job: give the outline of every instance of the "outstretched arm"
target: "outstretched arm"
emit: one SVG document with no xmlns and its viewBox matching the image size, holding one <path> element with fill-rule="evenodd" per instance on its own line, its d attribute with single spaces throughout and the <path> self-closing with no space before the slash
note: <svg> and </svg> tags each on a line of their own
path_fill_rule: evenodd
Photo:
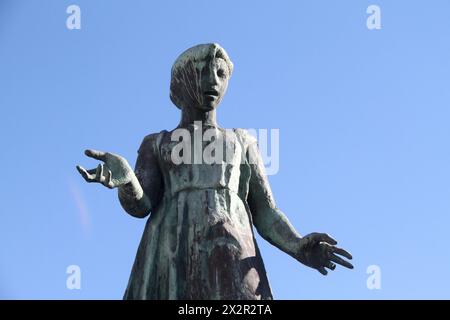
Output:
<svg viewBox="0 0 450 320">
<path fill-rule="evenodd" d="M 321 233 L 312 233 L 304 237 L 299 234 L 290 223 L 282 211 L 277 208 L 271 191 L 269 183 L 264 171 L 264 166 L 257 147 L 257 143 L 251 143 L 248 148 L 247 154 L 251 168 L 251 174 L 248 199 L 248 203 L 252 214 L 254 224 L 259 234 L 266 240 L 276 247 L 290 255 L 302 263 L 317 270 L 324 275 L 328 274 L 325 268 L 334 270 L 335 266 L 334 262 L 342 265 L 348 268 L 354 268 L 351 264 L 335 254 L 339 254 L 349 259 L 353 257 L 343 249 L 335 247 L 337 242 L 328 235 Z"/>
<path fill-rule="evenodd" d="M 156 151 L 154 149 L 154 135 L 148 135 L 143 141 L 139 149 L 134 172 L 136 179 L 120 188 L 118 194 L 120 202 L 125 211 L 131 215 L 137 217 L 146 217 L 150 212 L 159 202 L 162 192 L 162 179 L 157 159 Z"/>
<path fill-rule="evenodd" d="M 158 203 L 161 192 L 161 179 L 159 170 L 152 147 L 149 135 L 143 142 L 139 151 L 135 171 L 131 168 L 126 159 L 116 154 L 93 150 L 86 150 L 85 155 L 104 162 L 95 169 L 87 170 L 80 166 L 76 166 L 79 172 L 87 182 L 97 182 L 111 189 L 117 187 L 119 199 L 122 206 L 126 212 L 135 217 L 143 218 L 148 215 L 153 207 Z"/>
</svg>

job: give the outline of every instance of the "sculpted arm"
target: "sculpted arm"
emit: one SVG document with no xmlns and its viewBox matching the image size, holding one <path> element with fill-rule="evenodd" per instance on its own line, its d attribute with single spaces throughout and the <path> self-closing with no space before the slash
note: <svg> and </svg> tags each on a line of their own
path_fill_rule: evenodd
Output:
<svg viewBox="0 0 450 320">
<path fill-rule="evenodd" d="M 270 243 L 299 261 L 304 264 L 319 271 L 323 275 L 327 274 L 327 269 L 334 270 L 337 263 L 348 268 L 354 268 L 351 264 L 337 255 L 341 255 L 348 259 L 352 259 L 351 255 L 343 249 L 336 247 L 337 242 L 328 235 L 324 233 L 312 233 L 303 237 L 296 231 L 282 211 L 276 205 L 270 187 L 269 183 L 264 171 L 264 166 L 255 141 L 249 145 L 247 153 L 251 168 L 251 173 L 248 200 L 249 206 L 252 213 L 253 222 L 259 234 Z"/>
<path fill-rule="evenodd" d="M 76 166 L 79 172 L 87 182 L 94 182 L 99 183 L 111 189 L 118 188 L 118 196 L 121 204 L 126 212 L 135 217 L 143 218 L 149 214 L 152 208 L 156 206 L 162 193 L 161 175 L 152 143 L 152 136 L 150 135 L 144 139 L 138 152 L 138 157 L 136 162 L 135 171 L 130 166 L 127 160 L 119 155 L 107 152 L 92 150 L 85 150 L 87 156 L 105 162 L 98 165 L 96 169 L 87 170 L 80 166 Z"/>
</svg>

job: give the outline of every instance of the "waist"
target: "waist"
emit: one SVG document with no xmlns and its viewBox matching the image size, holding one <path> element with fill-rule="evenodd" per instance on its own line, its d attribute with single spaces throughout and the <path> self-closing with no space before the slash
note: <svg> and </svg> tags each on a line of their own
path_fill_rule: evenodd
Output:
<svg viewBox="0 0 450 320">
<path fill-rule="evenodd" d="M 187 186 L 168 192 L 166 192 L 165 195 L 171 198 L 176 197 L 181 193 L 190 192 L 197 192 L 201 191 L 212 192 L 229 192 L 239 196 L 238 192 L 239 191 L 234 189 L 227 186 L 197 186 L 195 187 L 191 186 Z"/>
</svg>

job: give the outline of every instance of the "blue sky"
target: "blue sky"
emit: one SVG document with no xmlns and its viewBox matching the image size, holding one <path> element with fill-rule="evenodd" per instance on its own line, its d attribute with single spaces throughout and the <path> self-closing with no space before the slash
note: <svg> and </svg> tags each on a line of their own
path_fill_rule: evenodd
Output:
<svg viewBox="0 0 450 320">
<path fill-rule="evenodd" d="M 450 298 L 450 253 L 448 247 L 448 228 L 450 224 L 450 92 L 449 88 L 450 66 L 450 3 L 446 1 L 234 1 L 223 2 L 198 1 L 0 0 L 0 134 L 2 179 L 0 217 L 0 298 L 73 299 L 120 299 L 125 289 L 145 221 L 129 217 L 120 207 L 116 193 L 99 185 L 86 184 L 75 170 L 76 163 L 93 168 L 97 163 L 83 155 L 83 149 L 94 148 L 121 154 L 134 164 L 137 148 L 146 134 L 176 127 L 180 112 L 169 101 L 170 67 L 179 53 L 197 43 L 219 42 L 227 51 L 236 66 L 226 95 L 218 111 L 218 121 L 224 127 L 280 129 L 280 171 L 269 178 L 277 203 L 301 234 L 317 231 L 328 232 L 354 255 L 354 271 L 339 268 L 326 277 L 304 266 L 264 241 L 259 240 L 275 299 L 385 299 Z M 365 9 L 372 4 L 381 6 L 382 30 L 367 30 Z M 81 30 L 67 30 L 66 9 L 71 3 L 81 7 Z M 68 290 L 66 268 L 74 264 L 81 267 L 81 290 Z M 369 290 L 366 285 L 369 265 L 378 265 L 381 271 L 381 290 Z"/>
</svg>

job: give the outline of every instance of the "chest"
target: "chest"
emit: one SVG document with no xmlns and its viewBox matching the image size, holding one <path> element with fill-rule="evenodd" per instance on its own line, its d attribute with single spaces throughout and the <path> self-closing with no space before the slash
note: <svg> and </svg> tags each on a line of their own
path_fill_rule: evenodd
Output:
<svg viewBox="0 0 450 320">
<path fill-rule="evenodd" d="M 233 131 L 213 129 L 203 131 L 197 130 L 178 129 L 168 133 L 160 147 L 160 156 L 164 166 L 170 167 L 184 165 L 192 165 L 227 166 L 231 165 L 233 166 L 240 165 L 244 160 L 244 149 L 239 140 L 233 132 Z"/>
</svg>

